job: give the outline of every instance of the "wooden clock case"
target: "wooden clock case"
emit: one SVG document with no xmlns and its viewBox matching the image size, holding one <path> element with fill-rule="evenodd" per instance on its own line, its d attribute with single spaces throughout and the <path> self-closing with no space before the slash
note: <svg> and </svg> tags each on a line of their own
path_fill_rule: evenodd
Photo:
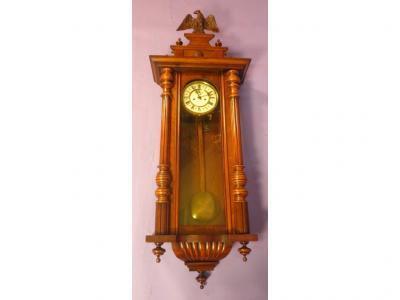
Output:
<svg viewBox="0 0 400 300">
<path fill-rule="evenodd" d="M 213 270 L 220 260 L 229 254 L 235 242 L 239 242 L 243 245 L 238 249 L 245 262 L 251 250 L 247 246 L 248 242 L 257 240 L 257 235 L 250 234 L 248 215 L 246 181 L 243 162 L 239 106 L 239 89 L 250 63 L 250 59 L 244 58 L 226 57 L 228 48 L 222 47 L 222 43 L 218 40 L 214 46 L 209 45 L 215 34 L 199 33 L 186 33 L 185 36 L 190 42 L 185 46 L 180 39 L 171 47 L 173 55 L 151 55 L 150 59 L 154 80 L 162 89 L 161 139 L 160 144 L 160 158 L 156 180 L 157 185 L 156 196 L 155 231 L 153 235 L 146 236 L 146 242 L 155 243 L 154 254 L 160 263 L 160 256 L 166 251 L 160 246 L 167 242 L 172 243 L 172 249 L 176 256 L 183 261 L 190 271 L 200 272 L 197 278 L 203 288 L 207 278 L 207 273 Z M 194 230 L 179 224 L 179 171 L 180 116 L 182 91 L 186 84 L 193 80 L 204 80 L 212 84 L 218 89 L 220 97 L 220 120 L 222 143 L 223 172 L 225 212 L 226 221 L 224 226 L 201 226 Z"/>
</svg>

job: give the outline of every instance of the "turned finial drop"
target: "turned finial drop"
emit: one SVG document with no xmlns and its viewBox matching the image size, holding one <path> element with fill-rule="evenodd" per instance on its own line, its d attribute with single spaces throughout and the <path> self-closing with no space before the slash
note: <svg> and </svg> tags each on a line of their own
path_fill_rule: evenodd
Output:
<svg viewBox="0 0 400 300">
<path fill-rule="evenodd" d="M 251 249 L 247 247 L 248 242 L 239 242 L 243 245 L 238 250 L 241 255 L 243 255 L 243 261 L 246 262 L 247 260 L 247 256 L 251 251 Z"/>
<path fill-rule="evenodd" d="M 155 243 L 156 245 L 156 249 L 155 247 L 152 251 L 155 256 L 156 256 L 156 263 L 160 263 L 161 261 L 160 256 L 164 254 L 165 253 L 165 249 L 160 246 L 164 243 Z"/>
<path fill-rule="evenodd" d="M 181 46 L 183 45 L 183 43 L 181 39 L 182 38 L 178 38 L 177 42 L 176 40 L 176 45 Z"/>
<path fill-rule="evenodd" d="M 196 278 L 196 279 L 200 284 L 200 289 L 204 289 L 204 288 L 207 283 L 206 280 L 207 282 L 207 277 L 208 277 L 206 272 L 199 272 L 199 274 Z"/>
</svg>

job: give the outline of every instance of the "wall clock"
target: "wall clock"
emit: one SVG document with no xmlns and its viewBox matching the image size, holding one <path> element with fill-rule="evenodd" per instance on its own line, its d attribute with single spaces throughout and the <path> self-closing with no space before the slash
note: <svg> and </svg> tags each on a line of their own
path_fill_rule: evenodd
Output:
<svg viewBox="0 0 400 300">
<path fill-rule="evenodd" d="M 161 125 L 160 158 L 156 180 L 155 233 L 146 237 L 146 241 L 155 244 L 153 251 L 158 263 L 164 252 L 163 243 L 171 243 L 174 254 L 183 261 L 190 271 L 198 272 L 197 280 L 200 284 L 200 288 L 204 288 L 210 271 L 214 270 L 219 261 L 228 255 L 236 242 L 242 244 L 238 250 L 245 262 L 251 250 L 247 246 L 249 242 L 257 240 L 257 235 L 249 233 L 246 181 L 243 163 L 239 105 L 239 91 L 251 59 L 226 56 L 228 50 L 218 39 L 213 47 L 209 42 L 214 38 L 214 34 L 205 33 L 205 30 L 220 32 L 213 15 L 206 17 L 197 9 L 193 18 L 189 13 L 185 18 L 177 30 L 193 29 L 193 32 L 184 34 L 190 43 L 184 45 L 180 38 L 172 47 L 172 55 L 151 55 L 150 60 L 154 81 L 162 88 L 161 101 Z"/>
<path fill-rule="evenodd" d="M 219 97 L 217 89 L 211 84 L 205 81 L 196 80 L 187 84 L 184 89 L 182 98 L 183 102 L 183 106 L 191 113 L 198 116 L 203 115 L 210 114 L 217 106 Z"/>
</svg>

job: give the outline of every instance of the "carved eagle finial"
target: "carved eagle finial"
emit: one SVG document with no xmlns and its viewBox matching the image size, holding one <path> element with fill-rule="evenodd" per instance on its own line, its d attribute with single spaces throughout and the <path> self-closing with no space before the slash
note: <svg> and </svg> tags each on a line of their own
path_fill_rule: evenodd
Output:
<svg viewBox="0 0 400 300">
<path fill-rule="evenodd" d="M 194 18 L 189 14 L 186 15 L 186 16 L 180 25 L 177 29 L 177 31 L 189 29 L 193 29 L 193 33 L 205 33 L 204 30 L 209 30 L 213 32 L 219 32 L 219 31 L 214 15 L 209 15 L 206 19 L 199 9 L 193 12 L 198 16 Z"/>
</svg>

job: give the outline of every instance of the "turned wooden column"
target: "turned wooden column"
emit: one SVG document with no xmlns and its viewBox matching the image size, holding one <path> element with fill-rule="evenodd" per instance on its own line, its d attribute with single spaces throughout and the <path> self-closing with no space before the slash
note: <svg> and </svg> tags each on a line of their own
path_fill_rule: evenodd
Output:
<svg viewBox="0 0 400 300">
<path fill-rule="evenodd" d="M 162 95 L 161 93 L 162 103 L 161 130 L 160 147 L 160 157 L 158 169 L 159 169 L 156 178 L 157 188 L 155 192 L 157 198 L 156 203 L 156 209 L 155 232 L 156 235 L 167 234 L 169 233 L 169 212 L 171 189 L 171 178 L 168 146 L 170 137 L 170 125 L 171 96 L 172 98 L 171 90 L 173 83 L 172 69 L 168 68 L 163 68 L 160 77 L 160 84 L 162 88 Z"/>
<path fill-rule="evenodd" d="M 248 210 L 246 197 L 248 193 L 245 187 L 247 181 L 244 168 L 242 152 L 241 133 L 240 125 L 239 100 L 240 79 L 238 70 L 229 70 L 226 74 L 226 81 L 228 85 L 230 103 L 231 121 L 231 126 L 232 130 L 231 134 L 232 140 L 234 163 L 232 169 L 232 186 L 233 198 L 234 222 L 234 227 L 235 233 L 241 234 L 249 232 Z"/>
<path fill-rule="evenodd" d="M 156 181 L 157 187 L 155 194 L 157 198 L 156 202 L 155 225 L 155 235 L 165 235 L 169 233 L 169 216 L 171 187 L 171 178 L 168 146 L 170 137 L 170 124 L 171 96 L 172 98 L 171 90 L 173 83 L 172 68 L 163 68 L 160 77 L 160 84 L 162 88 L 162 92 L 161 96 L 162 100 L 161 130 L 160 147 L 160 156 L 158 168 L 158 172 L 156 176 Z M 161 247 L 163 243 L 161 242 L 155 242 L 156 247 L 152 251 L 156 258 L 156 262 L 160 263 L 160 256 L 165 253 L 165 249 Z"/>
</svg>

